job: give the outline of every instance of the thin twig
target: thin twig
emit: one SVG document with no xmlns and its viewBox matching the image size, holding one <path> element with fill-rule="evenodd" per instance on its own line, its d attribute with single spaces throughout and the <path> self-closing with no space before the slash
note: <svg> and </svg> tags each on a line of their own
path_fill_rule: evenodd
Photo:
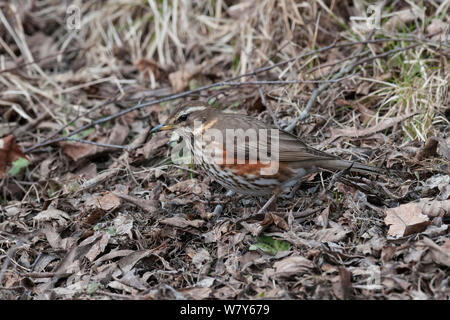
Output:
<svg viewBox="0 0 450 320">
<path fill-rule="evenodd" d="M 124 149 L 128 149 L 128 146 L 117 145 L 111 144 L 100 143 L 82 139 L 78 139 L 69 137 L 64 137 L 65 139 L 63 140 L 78 142 L 78 143 L 89 144 L 101 147 L 107 148 Z"/>
</svg>

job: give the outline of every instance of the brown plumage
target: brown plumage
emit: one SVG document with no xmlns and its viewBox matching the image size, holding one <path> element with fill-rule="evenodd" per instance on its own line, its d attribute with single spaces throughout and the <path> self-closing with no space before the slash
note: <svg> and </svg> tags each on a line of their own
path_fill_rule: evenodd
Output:
<svg viewBox="0 0 450 320">
<path fill-rule="evenodd" d="M 296 136 L 266 124 L 252 117 L 248 116 L 222 112 L 201 102 L 190 102 L 175 109 L 169 117 L 166 124 L 155 127 L 152 132 L 167 130 L 177 130 L 184 139 L 196 162 L 207 174 L 227 188 L 240 193 L 253 195 L 276 194 L 292 186 L 303 177 L 308 174 L 320 169 L 339 170 L 349 169 L 354 172 L 380 174 L 386 170 L 370 166 L 357 162 L 345 160 L 338 157 L 307 146 Z M 227 136 L 227 130 L 240 130 L 234 138 L 234 150 L 227 149 L 227 142 L 231 141 Z M 205 138 L 210 131 L 223 134 L 223 141 L 209 140 Z M 262 174 L 261 169 L 267 169 L 272 165 L 278 170 Z M 255 133 L 254 135 L 248 134 L 248 139 L 240 140 L 244 133 Z M 268 155 L 273 162 L 269 163 L 264 155 Z M 214 156 L 210 156 L 211 150 L 215 151 Z M 278 141 L 278 154 L 275 142 Z M 278 132 L 278 140 L 274 139 Z M 236 156 L 242 154 L 241 158 Z"/>
</svg>

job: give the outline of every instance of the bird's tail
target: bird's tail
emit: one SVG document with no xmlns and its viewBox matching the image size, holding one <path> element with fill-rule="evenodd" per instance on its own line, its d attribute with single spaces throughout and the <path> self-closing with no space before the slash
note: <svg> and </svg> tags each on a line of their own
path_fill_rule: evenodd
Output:
<svg viewBox="0 0 450 320">
<path fill-rule="evenodd" d="M 320 160 L 315 162 L 315 165 L 320 168 L 332 170 L 344 170 L 348 169 L 352 172 L 366 173 L 379 174 L 388 174 L 388 169 L 379 168 L 367 165 L 357 162 L 340 159 L 327 159 L 325 160 Z"/>
</svg>

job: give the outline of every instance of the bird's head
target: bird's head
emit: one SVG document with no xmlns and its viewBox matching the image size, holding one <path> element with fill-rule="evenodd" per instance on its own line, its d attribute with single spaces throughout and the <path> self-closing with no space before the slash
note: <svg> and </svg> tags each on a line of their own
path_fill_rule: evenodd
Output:
<svg viewBox="0 0 450 320">
<path fill-rule="evenodd" d="M 155 127 L 149 132 L 153 133 L 163 131 L 179 129 L 183 133 L 192 133 L 195 125 L 200 125 L 204 124 L 208 120 L 208 116 L 210 112 L 216 110 L 204 103 L 200 102 L 189 102 L 178 107 L 171 113 L 166 122 Z"/>
</svg>

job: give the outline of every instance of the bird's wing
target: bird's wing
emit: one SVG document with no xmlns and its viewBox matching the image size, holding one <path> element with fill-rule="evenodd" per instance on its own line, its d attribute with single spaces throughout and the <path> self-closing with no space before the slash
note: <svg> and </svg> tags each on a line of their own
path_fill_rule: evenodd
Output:
<svg viewBox="0 0 450 320">
<path fill-rule="evenodd" d="M 227 139 L 229 143 L 230 141 L 225 133 L 227 129 L 231 129 L 234 133 L 232 144 L 234 147 L 234 160 L 240 160 L 249 161 L 256 160 L 256 163 L 260 161 L 266 163 L 277 160 L 281 163 L 287 164 L 291 169 L 300 168 L 304 169 L 315 167 L 333 170 L 343 170 L 348 169 L 355 172 L 372 173 L 385 173 L 384 169 L 369 166 L 358 162 L 345 160 L 331 154 L 309 147 L 297 137 L 294 135 L 266 124 L 254 118 L 243 115 L 222 114 L 221 121 L 214 122 L 213 128 L 217 129 L 225 135 L 223 138 L 223 148 L 229 157 L 231 150 L 226 145 Z M 236 132 L 236 127 L 242 130 Z"/>
<path fill-rule="evenodd" d="M 282 162 L 296 162 L 322 160 L 339 159 L 338 157 L 315 149 L 308 146 L 294 135 L 266 124 L 259 120 L 249 116 L 232 114 L 224 114 L 223 121 L 213 126 L 225 133 L 227 129 L 233 129 L 235 134 L 238 139 L 234 138 L 235 154 L 244 154 L 247 161 L 250 156 L 256 154 L 260 161 L 262 156 L 266 161 L 266 156 L 274 158 L 278 153 L 278 160 Z M 227 140 L 224 136 L 224 148 Z M 237 132 L 236 128 L 243 129 Z"/>
</svg>

